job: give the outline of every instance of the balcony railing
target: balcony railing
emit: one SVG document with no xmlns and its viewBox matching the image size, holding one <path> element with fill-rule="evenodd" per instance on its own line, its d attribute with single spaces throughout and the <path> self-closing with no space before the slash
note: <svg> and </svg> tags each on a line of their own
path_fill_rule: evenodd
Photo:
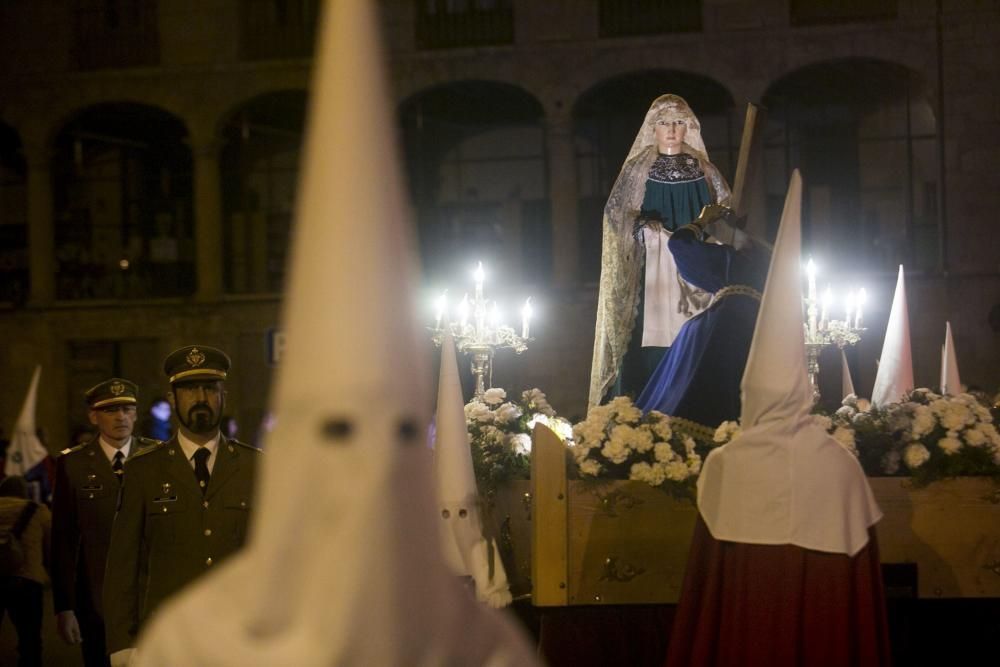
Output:
<svg viewBox="0 0 1000 667">
<path fill-rule="evenodd" d="M 312 56 L 319 10 L 322 0 L 241 0 L 241 57 L 246 60 L 306 58 Z"/>
<path fill-rule="evenodd" d="M 417 0 L 416 42 L 419 49 L 440 49 L 513 44 L 514 39 L 514 28 L 512 0 Z"/>
<path fill-rule="evenodd" d="M 128 68 L 155 65 L 159 63 L 158 2 L 154 0 L 77 0 L 75 17 L 75 58 L 78 69 L 84 70 Z"/>
<path fill-rule="evenodd" d="M 674 0 L 668 3 L 661 0 L 599 0 L 599 33 L 601 37 L 619 37 L 702 31 L 702 0 Z"/>
</svg>

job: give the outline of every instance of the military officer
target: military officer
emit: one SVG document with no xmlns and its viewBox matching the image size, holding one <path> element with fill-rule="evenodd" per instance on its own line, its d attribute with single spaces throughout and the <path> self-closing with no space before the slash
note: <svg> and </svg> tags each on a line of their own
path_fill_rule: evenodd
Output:
<svg viewBox="0 0 1000 667">
<path fill-rule="evenodd" d="M 132 435 L 136 419 L 137 385 L 125 379 L 111 378 L 94 386 L 85 393 L 90 422 L 97 427 L 98 435 L 86 443 L 63 451 L 56 464 L 56 478 L 53 503 L 52 558 L 52 588 L 58 633 L 67 643 L 81 643 L 84 664 L 88 667 L 108 665 L 101 600 L 107 552 L 125 460 L 157 442 Z"/>
<path fill-rule="evenodd" d="M 171 439 L 133 457 L 126 466 L 126 476 L 111 539 L 104 591 L 107 646 L 113 665 L 128 664 L 139 628 L 166 598 L 240 548 L 246 537 L 259 450 L 223 435 L 219 429 L 225 404 L 225 381 L 231 366 L 228 356 L 218 349 L 194 344 L 174 351 L 165 359 L 164 368 L 171 390 L 168 396 L 180 428 Z"/>
</svg>

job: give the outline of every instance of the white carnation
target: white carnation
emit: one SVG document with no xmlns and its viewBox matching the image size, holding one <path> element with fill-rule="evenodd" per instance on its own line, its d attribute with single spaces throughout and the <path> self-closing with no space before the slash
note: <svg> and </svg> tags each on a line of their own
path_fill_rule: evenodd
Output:
<svg viewBox="0 0 1000 667">
<path fill-rule="evenodd" d="M 504 389 L 500 388 L 492 388 L 485 391 L 483 397 L 484 402 L 489 405 L 498 405 L 506 399 L 506 393 Z"/>
<path fill-rule="evenodd" d="M 908 468 L 912 470 L 922 466 L 930 457 L 930 452 L 921 443 L 912 443 L 904 449 L 903 455 L 903 459 Z"/>
<path fill-rule="evenodd" d="M 540 413 L 548 417 L 554 417 L 556 413 L 549 403 L 545 394 L 536 388 L 522 392 L 522 402 L 531 409 Z"/>
<path fill-rule="evenodd" d="M 591 459 L 587 459 L 580 462 L 579 467 L 580 473 L 585 475 L 594 476 L 598 475 L 602 471 L 602 466 L 598 462 Z"/>
<path fill-rule="evenodd" d="M 663 464 L 666 478 L 675 481 L 682 481 L 691 476 L 691 472 L 688 467 L 687 464 L 682 461 L 674 461 L 669 463 Z"/>
<path fill-rule="evenodd" d="M 692 453 L 688 457 L 686 461 L 687 466 L 692 477 L 693 476 L 697 476 L 700 472 L 702 464 L 702 460 L 700 456 Z"/>
<path fill-rule="evenodd" d="M 949 435 L 938 440 L 937 444 L 939 448 L 943 450 L 946 455 L 954 455 L 961 449 L 962 443 L 958 438 Z"/>
<path fill-rule="evenodd" d="M 654 458 L 656 461 L 666 463 L 677 457 L 669 443 L 662 442 L 656 444 L 654 447 Z"/>
<path fill-rule="evenodd" d="M 569 421 L 560 417 L 549 420 L 548 426 L 563 440 L 571 440 L 575 434 L 572 426 Z"/>
<path fill-rule="evenodd" d="M 740 430 L 739 422 L 735 421 L 724 421 L 716 430 L 713 436 L 713 441 L 717 443 L 724 443 L 734 438 L 739 434 Z"/>
<path fill-rule="evenodd" d="M 526 434 L 521 433 L 510 436 L 510 445 L 515 453 L 523 455 L 530 455 L 532 448 L 532 441 L 530 436 Z"/>
<path fill-rule="evenodd" d="M 473 400 L 465 406 L 465 413 L 467 422 L 477 422 L 487 424 L 492 422 L 494 418 L 493 413 L 487 405 L 477 400 Z"/>
<path fill-rule="evenodd" d="M 659 486 L 666 478 L 663 468 L 658 465 L 651 465 L 645 462 L 632 464 L 629 475 L 629 479 L 644 482 L 653 486 Z"/>
<path fill-rule="evenodd" d="M 987 443 L 987 436 L 981 429 L 981 425 L 977 424 L 967 429 L 963 433 L 965 443 L 973 447 L 981 447 Z"/>
<path fill-rule="evenodd" d="M 920 438 L 929 433 L 936 427 L 937 423 L 934 413 L 929 406 L 922 405 L 918 405 L 914 410 L 911 426 L 911 438 L 915 440 Z"/>
<path fill-rule="evenodd" d="M 522 414 L 521 410 L 514 404 L 507 402 L 498 407 L 495 412 L 495 418 L 498 423 L 506 424 L 516 421 Z"/>
</svg>

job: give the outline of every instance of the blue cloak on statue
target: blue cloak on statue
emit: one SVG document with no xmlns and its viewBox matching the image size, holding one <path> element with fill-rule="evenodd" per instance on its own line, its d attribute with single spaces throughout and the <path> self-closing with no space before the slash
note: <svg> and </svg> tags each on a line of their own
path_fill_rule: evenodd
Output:
<svg viewBox="0 0 1000 667">
<path fill-rule="evenodd" d="M 667 244 L 685 281 L 714 294 L 711 306 L 685 323 L 674 342 L 655 370 L 635 403 L 645 412 L 656 410 L 675 417 L 680 417 L 713 429 L 724 421 L 738 419 L 740 414 L 740 385 L 753 336 L 759 304 L 769 266 L 770 254 L 763 247 L 752 243 L 740 250 L 699 239 L 700 232 L 695 226 L 685 226 L 675 232 Z"/>
</svg>

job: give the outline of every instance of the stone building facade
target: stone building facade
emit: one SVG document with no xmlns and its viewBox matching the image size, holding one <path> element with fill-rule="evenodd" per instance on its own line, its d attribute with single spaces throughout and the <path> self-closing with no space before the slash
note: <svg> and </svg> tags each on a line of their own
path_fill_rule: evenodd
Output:
<svg viewBox="0 0 1000 667">
<path fill-rule="evenodd" d="M 768 106 L 764 154 L 750 183 L 753 228 L 762 236 L 774 231 L 775 211 L 791 168 L 801 167 L 807 187 L 806 228 L 834 286 L 864 284 L 869 291 L 868 333 L 851 358 L 860 392 L 870 391 L 898 263 L 906 264 L 917 384 L 935 386 L 946 319 L 953 325 L 963 380 L 995 392 L 1000 382 L 1000 257 L 989 230 L 1000 201 L 995 155 L 1000 151 L 1000 8 L 990 2 L 914 0 L 838 3 L 797 0 L 707 0 L 657 4 L 607 0 L 382 0 L 381 6 L 430 295 L 445 286 L 458 293 L 480 249 L 495 265 L 486 290 L 514 303 L 531 293 L 538 315 L 532 347 L 519 357 L 500 354 L 493 384 L 513 390 L 537 386 L 570 418 L 585 411 L 593 334 L 601 207 L 647 104 L 660 92 L 684 93 L 699 114 L 712 159 L 731 180 L 746 102 Z M 141 383 L 145 403 L 166 390 L 158 365 L 171 348 L 194 342 L 217 345 L 234 356 L 229 402 L 249 441 L 265 414 L 270 377 L 280 358 L 279 302 L 319 0 L 80 0 L 66 3 L 8 2 L 0 10 L 0 278 L 4 283 L 0 313 L 0 424 L 11 428 L 35 363 L 43 366 L 38 418 L 58 451 L 84 416 L 80 393 L 90 381 L 119 373 Z M 823 381 L 839 388 L 836 359 L 823 357 L 832 370 Z"/>
</svg>

